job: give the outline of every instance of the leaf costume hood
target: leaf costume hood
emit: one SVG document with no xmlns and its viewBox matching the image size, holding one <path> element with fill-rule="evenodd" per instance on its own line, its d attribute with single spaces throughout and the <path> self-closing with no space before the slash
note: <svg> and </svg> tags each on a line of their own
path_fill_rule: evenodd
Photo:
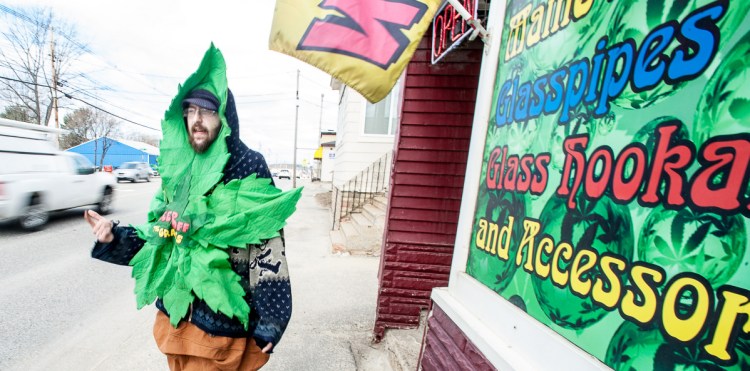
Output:
<svg viewBox="0 0 750 371">
<path fill-rule="evenodd" d="M 239 134 L 239 122 L 233 97 L 227 86 L 225 61 L 220 51 L 211 43 L 198 69 L 180 86 L 161 123 L 163 136 L 159 164 L 163 185 L 151 203 L 147 223 L 135 227 L 140 238 L 146 241 L 143 247 L 130 262 L 136 282 L 135 289 L 138 308 L 149 305 L 157 298 L 161 298 L 174 326 L 184 317 L 195 297 L 205 301 L 212 310 L 239 319 L 247 329 L 250 308 L 245 301 L 239 275 L 232 271 L 227 247 L 247 248 L 247 244 L 258 244 L 268 239 L 277 237 L 286 220 L 294 211 L 301 194 L 301 187 L 284 193 L 273 186 L 268 169 L 262 156 L 241 142 Z M 193 89 L 206 89 L 220 100 L 219 114 L 221 125 L 215 142 L 203 153 L 196 153 L 190 145 L 183 115 L 182 101 Z"/>
</svg>

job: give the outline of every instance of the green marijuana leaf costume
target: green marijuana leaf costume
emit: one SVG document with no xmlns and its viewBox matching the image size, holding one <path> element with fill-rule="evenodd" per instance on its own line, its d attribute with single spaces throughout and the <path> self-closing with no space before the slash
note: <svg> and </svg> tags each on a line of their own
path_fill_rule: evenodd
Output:
<svg viewBox="0 0 750 371">
<path fill-rule="evenodd" d="M 136 281 L 135 290 L 138 308 L 151 304 L 158 297 L 162 298 L 174 327 L 183 319 L 196 296 L 207 303 L 211 310 L 236 318 L 247 328 L 250 309 L 243 297 L 244 293 L 239 276 L 231 268 L 227 247 L 247 248 L 247 244 L 261 244 L 264 240 L 277 237 L 286 220 L 294 211 L 301 194 L 301 188 L 284 192 L 271 185 L 271 179 L 252 176 L 224 184 L 221 180 L 229 155 L 225 138 L 231 133 L 225 117 L 228 87 L 225 62 L 220 51 L 212 44 L 206 53 L 197 71 L 180 86 L 162 121 L 163 139 L 161 143 L 160 167 L 162 178 L 162 187 L 151 204 L 147 223 L 135 227 L 139 237 L 145 240 L 144 247 L 131 259 L 132 275 Z M 183 117 L 182 102 L 189 92 L 197 88 L 209 90 L 220 100 L 221 127 L 216 140 L 204 153 L 198 154 L 190 147 Z"/>
</svg>

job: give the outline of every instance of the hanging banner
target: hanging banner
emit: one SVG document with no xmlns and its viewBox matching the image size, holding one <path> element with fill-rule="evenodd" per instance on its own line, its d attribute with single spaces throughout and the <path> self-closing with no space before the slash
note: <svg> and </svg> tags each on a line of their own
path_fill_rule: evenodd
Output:
<svg viewBox="0 0 750 371">
<path fill-rule="evenodd" d="M 295 57 L 324 71 L 359 92 L 372 103 L 378 102 L 388 95 L 413 55 L 418 44 L 427 30 L 441 0 L 277 0 L 268 48 Z"/>
<path fill-rule="evenodd" d="M 750 185 L 750 20 L 747 1 L 606 0 L 508 0 L 473 227 L 467 273 L 574 344 L 616 370 L 750 370 Z"/>
</svg>

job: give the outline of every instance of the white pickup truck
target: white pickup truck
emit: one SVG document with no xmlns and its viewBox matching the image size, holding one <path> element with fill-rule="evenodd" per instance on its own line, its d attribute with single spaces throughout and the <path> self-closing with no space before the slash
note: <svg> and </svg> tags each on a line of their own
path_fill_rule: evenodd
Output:
<svg viewBox="0 0 750 371">
<path fill-rule="evenodd" d="M 85 157 L 75 153 L 60 151 L 54 141 L 54 135 L 62 132 L 61 130 L 30 124 L 0 118 L 0 222 L 16 220 L 24 230 L 39 230 L 49 221 L 49 212 L 89 205 L 97 205 L 100 212 L 109 213 L 112 207 L 115 179 L 112 174 L 96 172 L 94 166 Z"/>
</svg>

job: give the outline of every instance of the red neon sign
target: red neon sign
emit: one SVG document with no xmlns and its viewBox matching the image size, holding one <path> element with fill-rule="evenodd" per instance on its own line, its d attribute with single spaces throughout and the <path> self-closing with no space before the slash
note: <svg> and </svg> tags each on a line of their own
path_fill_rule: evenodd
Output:
<svg viewBox="0 0 750 371">
<path fill-rule="evenodd" d="M 445 2 L 442 7 L 438 10 L 437 14 L 433 20 L 432 29 L 432 63 L 435 64 L 450 51 L 461 43 L 462 40 L 472 32 L 472 28 L 460 15 L 450 3 Z M 474 19 L 477 15 L 478 0 L 459 0 L 465 9 L 472 12 Z"/>
</svg>

